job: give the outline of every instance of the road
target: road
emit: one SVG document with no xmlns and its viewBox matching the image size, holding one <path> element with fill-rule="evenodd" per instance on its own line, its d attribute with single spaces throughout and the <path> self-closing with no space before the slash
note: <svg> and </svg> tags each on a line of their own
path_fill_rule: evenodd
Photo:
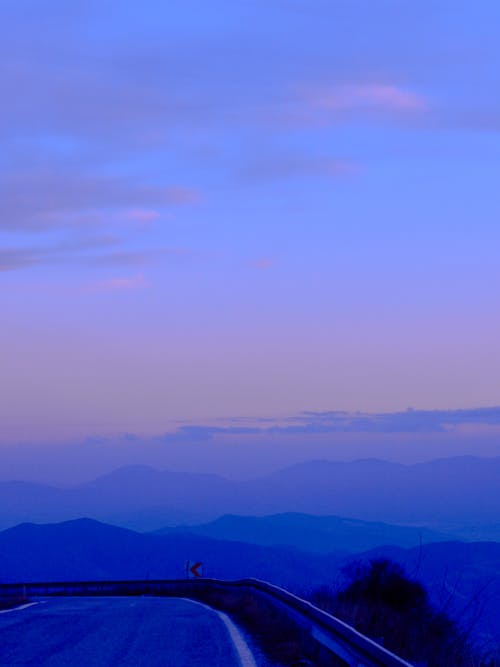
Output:
<svg viewBox="0 0 500 667">
<path fill-rule="evenodd" d="M 73 666 L 104 667 L 118 666 L 207 667 L 257 667 L 253 657 L 242 635 L 227 617 L 197 603 L 182 599 L 143 597 L 124 597 L 120 598 L 54 598 L 41 601 L 27 608 L 0 614 L 0 665 L 31 665 L 51 667 Z"/>
</svg>

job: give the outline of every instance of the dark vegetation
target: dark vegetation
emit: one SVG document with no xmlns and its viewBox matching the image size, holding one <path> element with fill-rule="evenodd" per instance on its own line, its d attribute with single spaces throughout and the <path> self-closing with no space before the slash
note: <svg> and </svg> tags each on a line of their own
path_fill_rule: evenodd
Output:
<svg viewBox="0 0 500 667">
<path fill-rule="evenodd" d="M 343 580 L 337 587 L 321 587 L 310 596 L 311 601 L 319 607 L 340 618 L 398 655 L 415 664 L 431 667 L 500 667 L 500 653 L 486 657 L 477 654 L 470 640 L 469 631 L 461 627 L 460 623 L 432 604 L 426 590 L 419 582 L 408 576 L 402 566 L 387 559 L 375 559 L 367 562 L 360 561 L 352 563 L 343 569 Z"/>
</svg>

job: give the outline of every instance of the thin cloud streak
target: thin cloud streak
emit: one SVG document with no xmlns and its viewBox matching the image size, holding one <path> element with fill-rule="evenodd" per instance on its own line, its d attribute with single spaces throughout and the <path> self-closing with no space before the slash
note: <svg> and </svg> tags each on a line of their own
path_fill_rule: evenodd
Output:
<svg viewBox="0 0 500 667">
<path fill-rule="evenodd" d="M 132 275 L 134 276 L 122 277 L 116 277 L 96 282 L 85 287 L 83 291 L 92 292 L 103 292 L 126 291 L 141 290 L 150 287 L 151 283 L 147 280 L 143 274 Z"/>
<path fill-rule="evenodd" d="M 27 171 L 9 174 L 4 177 L 0 186 L 0 230 L 9 231 L 43 231 L 55 228 L 77 228 L 83 225 L 102 224 L 110 219 L 114 220 L 121 215 L 126 219 L 134 211 L 155 208 L 168 208 L 197 203 L 201 195 L 195 190 L 185 187 L 139 183 L 129 178 L 104 176 L 86 173 L 79 170 L 65 170 L 61 164 L 59 169 Z"/>
<path fill-rule="evenodd" d="M 11 271 L 41 265 L 50 265 L 59 264 L 69 258 L 73 261 L 88 262 L 88 252 L 93 253 L 120 245 L 120 240 L 116 237 L 109 235 L 102 236 L 68 239 L 55 243 L 42 245 L 0 249 L 0 271 Z"/>
<path fill-rule="evenodd" d="M 136 223 L 143 226 L 147 226 L 156 222 L 161 218 L 161 214 L 159 211 L 150 209 L 133 209 L 128 211 L 126 215 L 127 219 L 134 223 Z"/>
<path fill-rule="evenodd" d="M 165 257 L 176 258 L 185 258 L 192 254 L 190 250 L 181 248 L 155 248 L 110 250 L 123 245 L 121 239 L 111 236 L 87 238 L 63 241 L 49 245 L 32 246 L 0 250 L 0 272 L 14 271 L 39 266 L 54 266 L 68 264 L 85 268 L 143 267 L 151 265 Z"/>
<path fill-rule="evenodd" d="M 270 435 L 316 435 L 342 433 L 363 434 L 373 433 L 384 434 L 419 434 L 444 433 L 467 426 L 484 427 L 500 427 L 500 407 L 454 410 L 437 410 L 433 411 L 409 409 L 403 412 L 385 413 L 352 413 L 339 411 L 317 412 L 305 411 L 280 422 L 277 418 L 274 424 L 269 425 L 259 419 L 246 419 L 246 425 L 236 426 L 229 425 L 223 426 L 184 425 L 172 432 L 165 434 L 161 439 L 170 442 L 189 440 L 209 440 L 217 436 Z"/>
<path fill-rule="evenodd" d="M 252 269 L 257 270 L 263 271 L 271 269 L 276 266 L 276 261 L 271 258 L 260 258 L 249 262 L 247 266 Z"/>
<path fill-rule="evenodd" d="M 302 179 L 306 178 L 315 179 L 321 178 L 328 179 L 341 179 L 357 175 L 361 172 L 361 166 L 354 162 L 326 156 L 306 155 L 273 152 L 269 150 L 250 161 L 238 171 L 238 180 L 244 184 L 266 184 L 287 179 Z"/>
<path fill-rule="evenodd" d="M 328 111 L 355 111 L 360 110 L 371 111 L 420 112 L 427 111 L 429 107 L 427 100 L 423 97 L 409 90 L 392 84 L 378 83 L 370 83 L 366 84 L 352 84 L 328 87 L 315 87 L 303 90 L 302 95 L 304 101 L 312 107 Z"/>
</svg>

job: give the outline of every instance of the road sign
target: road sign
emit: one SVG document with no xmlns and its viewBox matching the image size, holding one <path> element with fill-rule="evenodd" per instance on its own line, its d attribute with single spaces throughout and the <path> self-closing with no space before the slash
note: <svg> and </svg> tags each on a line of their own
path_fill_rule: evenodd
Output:
<svg viewBox="0 0 500 667">
<path fill-rule="evenodd" d="M 188 561 L 186 569 L 188 579 L 189 578 L 198 578 L 202 577 L 202 562 L 196 561 Z"/>
</svg>

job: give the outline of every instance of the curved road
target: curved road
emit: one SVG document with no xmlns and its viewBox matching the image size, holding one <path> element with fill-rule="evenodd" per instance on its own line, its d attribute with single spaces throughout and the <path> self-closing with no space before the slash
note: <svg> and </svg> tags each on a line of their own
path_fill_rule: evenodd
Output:
<svg viewBox="0 0 500 667">
<path fill-rule="evenodd" d="M 212 667 L 257 667 L 240 631 L 224 615 L 191 601 L 173 598 L 125 597 L 121 598 L 55 598 L 42 601 L 27 608 L 0 614 L 0 665 L 31 665 L 51 667 L 76 666 L 109 667 L 113 666 Z"/>
</svg>

